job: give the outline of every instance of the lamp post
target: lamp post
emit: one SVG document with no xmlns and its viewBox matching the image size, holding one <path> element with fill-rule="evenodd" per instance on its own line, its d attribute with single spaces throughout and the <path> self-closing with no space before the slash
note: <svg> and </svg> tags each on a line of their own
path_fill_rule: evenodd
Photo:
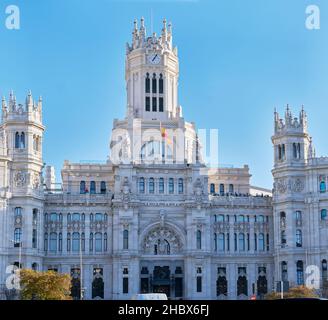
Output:
<svg viewBox="0 0 328 320">
<path fill-rule="evenodd" d="M 282 275 L 282 272 L 280 264 L 279 249 L 280 248 L 285 248 L 289 246 L 281 244 L 276 247 L 277 251 L 278 270 L 278 280 L 280 277 L 280 287 L 281 299 L 284 299 L 284 283 Z"/>
</svg>

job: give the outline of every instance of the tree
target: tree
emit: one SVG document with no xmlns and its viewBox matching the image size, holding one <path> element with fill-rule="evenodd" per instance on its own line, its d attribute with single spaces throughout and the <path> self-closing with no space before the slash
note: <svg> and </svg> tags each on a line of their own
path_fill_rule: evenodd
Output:
<svg viewBox="0 0 328 320">
<path fill-rule="evenodd" d="M 70 294 L 71 282 L 71 277 L 67 274 L 62 274 L 52 271 L 40 272 L 32 270 L 26 269 L 20 270 L 21 297 L 24 300 L 71 300 Z"/>
<path fill-rule="evenodd" d="M 287 299 L 300 298 L 317 298 L 319 297 L 315 292 L 314 290 L 309 288 L 305 286 L 297 286 L 289 289 L 288 292 L 284 293 L 283 297 Z M 265 297 L 266 300 L 272 300 L 281 299 L 281 295 L 280 292 L 274 292 L 267 294 Z"/>
</svg>

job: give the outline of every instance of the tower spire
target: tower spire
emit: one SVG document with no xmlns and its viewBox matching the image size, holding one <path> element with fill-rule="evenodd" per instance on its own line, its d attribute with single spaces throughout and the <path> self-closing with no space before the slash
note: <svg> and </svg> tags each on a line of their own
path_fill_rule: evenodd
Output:
<svg viewBox="0 0 328 320">
<path fill-rule="evenodd" d="M 165 43 L 166 43 L 167 39 L 167 28 L 166 26 L 167 22 L 165 18 L 164 18 L 163 22 L 162 35 L 162 42 Z"/>
</svg>

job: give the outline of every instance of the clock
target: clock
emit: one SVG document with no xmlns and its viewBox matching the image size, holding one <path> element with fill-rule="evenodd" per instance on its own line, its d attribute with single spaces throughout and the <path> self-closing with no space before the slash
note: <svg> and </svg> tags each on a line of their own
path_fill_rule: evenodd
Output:
<svg viewBox="0 0 328 320">
<path fill-rule="evenodd" d="M 148 63 L 153 64 L 155 65 L 160 63 L 161 61 L 161 56 L 158 54 L 155 53 L 153 54 L 148 55 L 147 59 L 148 61 Z"/>
</svg>

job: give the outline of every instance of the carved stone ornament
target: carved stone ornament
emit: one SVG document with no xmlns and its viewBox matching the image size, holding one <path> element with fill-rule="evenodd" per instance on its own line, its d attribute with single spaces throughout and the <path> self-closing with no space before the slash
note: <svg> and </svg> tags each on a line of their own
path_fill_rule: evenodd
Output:
<svg viewBox="0 0 328 320">
<path fill-rule="evenodd" d="M 288 187 L 287 183 L 285 179 L 280 179 L 282 180 L 278 180 L 276 184 L 277 189 L 278 193 L 279 193 L 281 194 L 286 193 Z"/>
<path fill-rule="evenodd" d="M 295 179 L 292 183 L 292 191 L 295 192 L 299 192 L 303 191 L 304 187 L 304 182 L 299 178 Z"/>
<path fill-rule="evenodd" d="M 16 172 L 14 176 L 14 180 L 16 187 L 22 187 L 26 185 L 27 183 L 27 176 L 26 172 L 22 171 L 17 171 L 19 172 Z"/>
<path fill-rule="evenodd" d="M 145 254 L 166 255 L 181 253 L 182 245 L 178 235 L 172 230 L 167 227 L 157 227 L 151 230 L 145 237 L 142 246 Z"/>
</svg>

